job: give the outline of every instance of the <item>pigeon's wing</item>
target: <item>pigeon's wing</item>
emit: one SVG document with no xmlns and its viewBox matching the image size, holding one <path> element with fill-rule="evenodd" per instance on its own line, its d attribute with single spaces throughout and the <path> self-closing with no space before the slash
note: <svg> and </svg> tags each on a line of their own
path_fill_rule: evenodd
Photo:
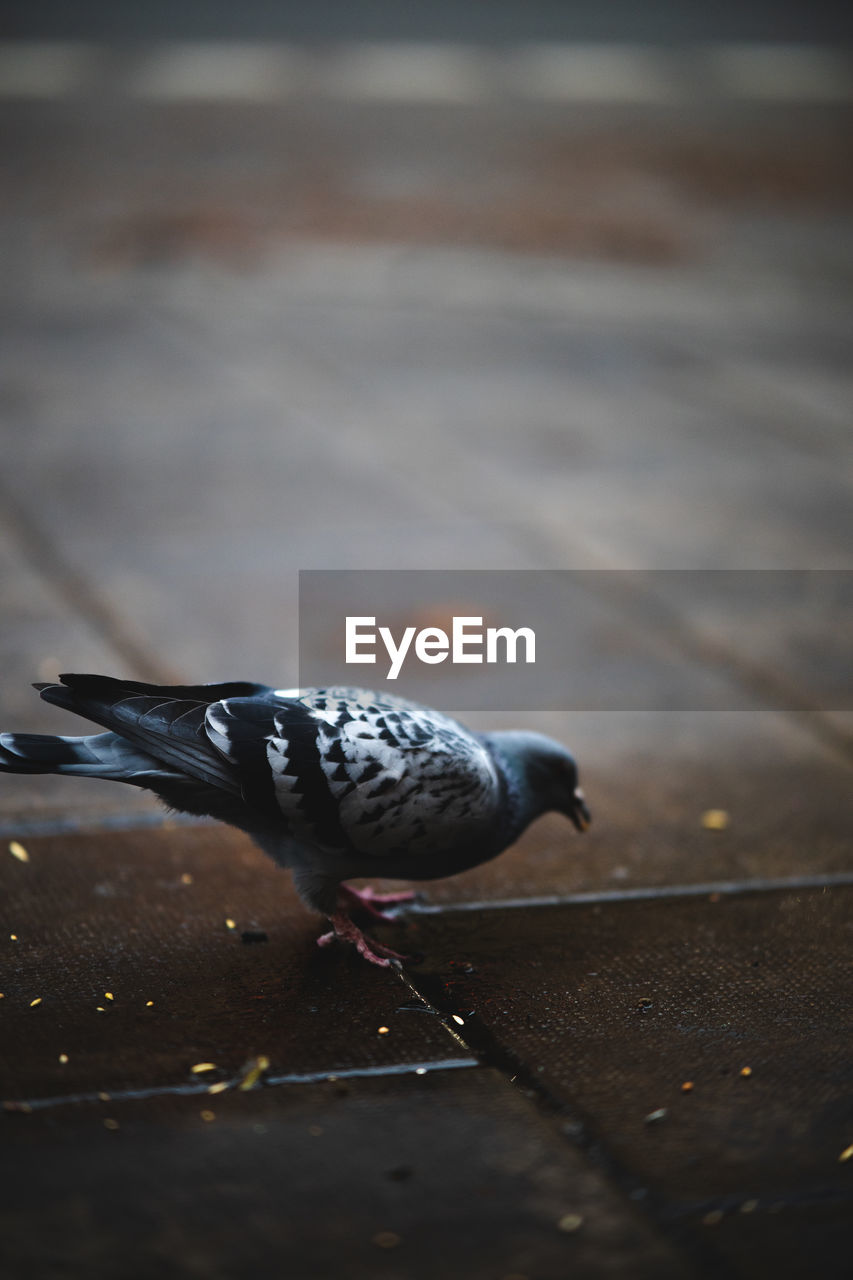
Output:
<svg viewBox="0 0 853 1280">
<path fill-rule="evenodd" d="M 160 686 L 96 675 L 67 674 L 60 676 L 60 682 L 36 685 L 43 699 L 103 725 L 159 764 L 208 786 L 240 797 L 242 787 L 238 772 L 214 745 L 206 733 L 205 716 L 210 704 L 227 697 L 262 698 L 271 692 L 263 685 L 240 682 L 200 686 Z"/>
<path fill-rule="evenodd" d="M 204 721 L 209 738 L 240 775 L 245 801 L 269 812 L 274 805 L 294 839 L 343 852 L 416 855 L 447 850 L 457 834 L 488 826 L 500 801 L 500 784 L 491 756 L 479 739 L 449 718 L 399 698 L 352 689 L 332 688 L 254 698 L 227 698 L 208 707 Z"/>
</svg>

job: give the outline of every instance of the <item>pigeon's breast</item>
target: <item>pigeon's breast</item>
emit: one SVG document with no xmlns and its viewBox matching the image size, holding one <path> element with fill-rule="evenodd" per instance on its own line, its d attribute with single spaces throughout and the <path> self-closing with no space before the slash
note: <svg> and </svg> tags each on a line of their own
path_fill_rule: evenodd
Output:
<svg viewBox="0 0 853 1280">
<path fill-rule="evenodd" d="M 493 756 L 481 740 L 441 714 L 401 702 L 363 696 L 360 702 L 326 692 L 300 713 L 305 717 L 300 732 L 291 713 L 267 744 L 267 756 L 279 809 L 294 838 L 318 848 L 387 859 L 435 857 L 474 840 L 482 843 L 496 827 L 503 795 Z"/>
</svg>

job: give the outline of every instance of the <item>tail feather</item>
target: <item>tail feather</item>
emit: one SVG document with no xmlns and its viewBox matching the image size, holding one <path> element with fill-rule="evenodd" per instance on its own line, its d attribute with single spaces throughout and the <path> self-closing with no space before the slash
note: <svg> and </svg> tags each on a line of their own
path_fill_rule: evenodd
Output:
<svg viewBox="0 0 853 1280">
<path fill-rule="evenodd" d="M 108 704 L 133 695 L 153 697 L 163 700 L 194 701 L 208 704 L 227 698 L 248 697 L 269 691 L 267 686 L 250 682 L 226 682 L 203 685 L 159 685 L 92 674 L 63 673 L 59 677 L 59 682 L 37 682 L 33 686 L 46 701 L 70 710 L 79 710 L 82 701 Z"/>
<path fill-rule="evenodd" d="M 79 737 L 0 733 L 0 772 L 31 774 L 57 773 L 114 779 L 150 789 L 173 806 L 191 812 L 221 814 L 227 822 L 242 819 L 243 807 L 240 779 L 232 764 L 207 737 L 205 719 L 209 704 L 228 698 L 248 697 L 272 693 L 266 686 L 245 682 L 190 686 L 159 686 L 95 675 L 63 674 L 59 681 L 34 685 L 44 700 L 101 724 L 108 732 Z"/>
<path fill-rule="evenodd" d="M 0 772 L 31 774 L 51 773 L 99 777 L 149 786 L 152 774 L 164 774 L 162 764 L 131 745 L 117 734 L 107 733 L 82 737 L 64 737 L 23 733 L 0 733 Z"/>
<path fill-rule="evenodd" d="M 73 775 L 119 781 L 151 791 L 172 809 L 203 816 L 213 816 L 247 830 L 253 829 L 241 799 L 229 793 L 170 768 L 138 748 L 116 733 L 106 732 L 83 737 L 63 737 L 22 733 L 0 733 L 0 773 Z"/>
<path fill-rule="evenodd" d="M 63 674 L 60 682 L 36 685 L 44 700 L 88 718 L 119 734 L 139 751 L 152 756 L 167 771 L 178 770 L 211 786 L 219 786 L 239 797 L 240 785 L 233 767 L 211 743 L 204 730 L 205 716 L 209 704 L 223 697 L 246 696 L 247 691 L 267 691 L 265 686 L 237 682 L 205 686 L 158 686 L 94 675 Z"/>
</svg>

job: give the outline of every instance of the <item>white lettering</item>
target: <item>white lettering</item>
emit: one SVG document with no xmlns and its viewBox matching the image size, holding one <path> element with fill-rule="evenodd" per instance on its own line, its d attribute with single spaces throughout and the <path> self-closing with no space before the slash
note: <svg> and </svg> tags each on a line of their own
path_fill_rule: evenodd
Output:
<svg viewBox="0 0 853 1280">
<path fill-rule="evenodd" d="M 487 663 L 499 663 L 499 641 L 503 643 L 503 661 L 514 665 L 518 660 L 519 641 L 524 643 L 524 661 L 529 664 L 535 663 L 535 632 L 530 628 L 488 627 L 485 632 L 485 655 L 469 651 L 475 647 L 483 648 L 484 641 L 482 617 L 453 617 L 451 642 L 446 631 L 436 627 L 427 627 L 417 631 L 414 626 L 405 627 L 398 645 L 389 627 L 379 627 L 378 632 L 390 660 L 387 679 L 394 680 L 398 678 L 414 639 L 414 653 L 419 661 L 431 665 L 443 662 L 450 652 L 453 664 Z M 375 627 L 376 617 L 347 616 L 345 627 L 345 660 L 347 664 L 374 664 L 377 660 L 375 652 L 370 651 L 377 643 L 377 631 L 365 629 Z"/>
<path fill-rule="evenodd" d="M 453 663 L 482 663 L 483 659 L 482 654 L 472 654 L 464 652 L 466 645 L 477 644 L 482 645 L 482 634 L 476 635 L 466 633 L 465 626 L 482 626 L 483 617 L 454 617 L 452 629 L 453 641 L 453 652 L 452 659 Z"/>
<path fill-rule="evenodd" d="M 425 663 L 434 664 L 444 661 L 449 649 L 449 641 L 446 632 L 438 628 L 424 628 L 418 633 L 415 643 L 415 653 L 419 660 Z"/>
<path fill-rule="evenodd" d="M 375 625 L 375 617 L 358 616 L 354 617 L 347 616 L 345 627 L 345 663 L 366 663 L 371 664 L 376 662 L 376 654 L 363 654 L 358 652 L 358 644 L 375 643 L 375 632 L 368 632 L 359 633 L 358 627 L 364 625 Z"/>
<path fill-rule="evenodd" d="M 380 627 L 379 632 L 391 660 L 391 665 L 387 678 L 392 680 L 397 678 L 416 630 L 414 626 L 406 627 L 399 647 L 395 646 L 393 637 L 389 627 Z"/>
<path fill-rule="evenodd" d="M 519 637 L 523 637 L 525 646 L 525 660 L 527 664 L 535 662 L 535 633 L 531 628 L 523 627 L 515 631 L 507 627 L 502 628 L 488 628 L 486 639 L 486 663 L 495 663 L 499 660 L 497 654 L 497 642 L 499 637 L 506 641 L 506 662 L 512 664 L 516 663 L 516 657 L 517 645 Z"/>
</svg>

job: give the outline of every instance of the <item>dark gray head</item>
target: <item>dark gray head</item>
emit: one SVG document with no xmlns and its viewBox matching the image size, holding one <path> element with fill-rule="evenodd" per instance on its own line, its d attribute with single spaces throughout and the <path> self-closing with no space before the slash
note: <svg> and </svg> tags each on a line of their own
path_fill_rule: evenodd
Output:
<svg viewBox="0 0 853 1280">
<path fill-rule="evenodd" d="M 584 831 L 590 825 L 591 817 L 578 781 L 578 770 L 574 758 L 562 744 L 542 734 L 522 731 L 506 731 L 487 735 L 487 740 L 520 790 L 521 795 L 523 827 L 544 812 L 555 811 L 568 816 L 579 831 Z"/>
</svg>

